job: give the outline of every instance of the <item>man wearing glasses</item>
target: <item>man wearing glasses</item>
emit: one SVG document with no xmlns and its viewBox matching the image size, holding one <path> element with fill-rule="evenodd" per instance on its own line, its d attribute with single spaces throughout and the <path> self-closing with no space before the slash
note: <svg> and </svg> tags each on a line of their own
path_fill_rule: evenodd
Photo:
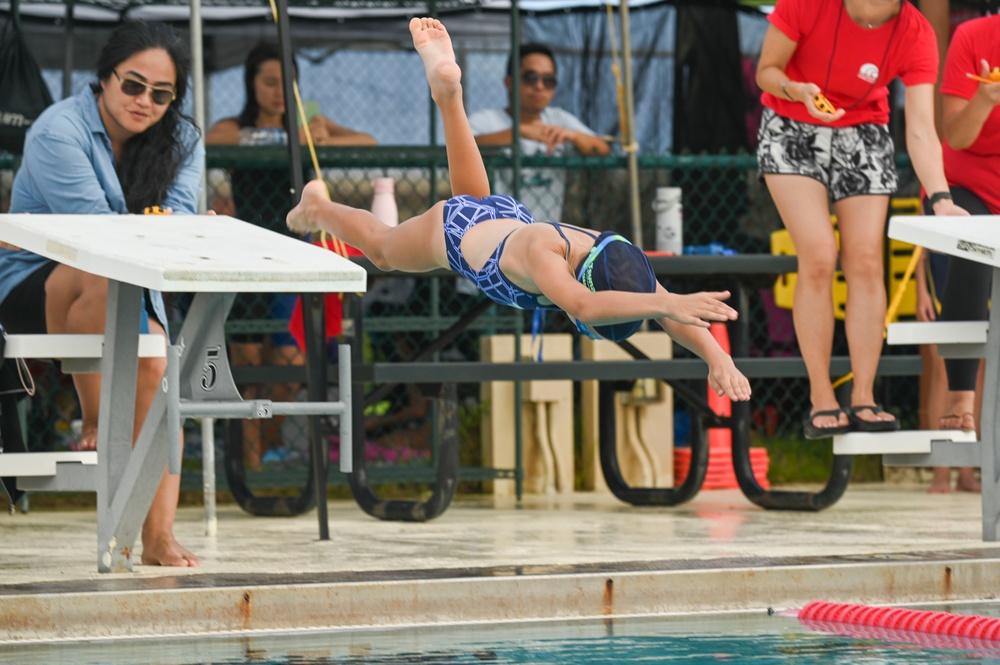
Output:
<svg viewBox="0 0 1000 665">
<path fill-rule="evenodd" d="M 557 86 L 557 70 L 554 56 L 550 48 L 542 44 L 530 43 L 521 46 L 518 80 L 515 84 L 509 73 L 504 80 L 509 95 L 513 95 L 516 89 L 520 96 L 521 114 L 519 129 L 522 156 L 578 154 L 586 155 L 608 155 L 611 147 L 573 114 L 561 108 L 550 106 Z M 566 176 L 561 169 L 521 168 L 518 198 L 540 221 L 561 221 Z M 481 110 L 471 115 L 469 121 L 478 145 L 510 145 L 512 141 L 512 104 L 506 108 Z M 494 193 L 513 194 L 510 171 L 498 172 L 493 189 Z M 506 72 L 511 72 L 511 62 L 509 58 Z"/>
</svg>

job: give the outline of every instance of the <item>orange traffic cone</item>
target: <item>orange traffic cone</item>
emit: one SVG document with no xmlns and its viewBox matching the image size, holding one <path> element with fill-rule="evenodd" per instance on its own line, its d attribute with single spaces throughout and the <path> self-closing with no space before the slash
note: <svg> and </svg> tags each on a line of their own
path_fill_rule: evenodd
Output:
<svg viewBox="0 0 1000 665">
<path fill-rule="evenodd" d="M 738 487 L 732 460 L 732 431 L 727 428 L 708 428 L 709 462 L 703 489 L 729 489 Z M 766 479 L 769 462 L 766 448 L 750 448 L 751 466 L 755 477 L 764 489 L 770 487 Z M 708 405 L 716 415 L 728 417 L 732 415 L 732 403 L 728 397 L 719 395 L 709 387 L 707 394 Z M 713 323 L 710 327 L 710 332 L 720 346 L 726 353 L 731 353 L 727 327 L 724 323 Z"/>
</svg>

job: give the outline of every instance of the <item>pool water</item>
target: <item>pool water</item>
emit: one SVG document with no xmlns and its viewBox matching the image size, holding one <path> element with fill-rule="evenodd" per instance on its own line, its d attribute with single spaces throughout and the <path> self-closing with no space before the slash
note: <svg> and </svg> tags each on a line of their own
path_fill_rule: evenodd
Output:
<svg viewBox="0 0 1000 665">
<path fill-rule="evenodd" d="M 688 665 L 750 663 L 757 665 L 826 664 L 1000 664 L 1000 644 L 927 635 L 845 635 L 811 629 L 791 616 L 759 614 L 714 614 L 662 617 L 418 627 L 229 636 L 189 637 L 0 646 L 0 663 L 132 664 L 181 664 L 397 665 L 603 665 L 677 663 Z M 920 608 L 1000 617 L 1000 605 L 962 604 Z"/>
</svg>

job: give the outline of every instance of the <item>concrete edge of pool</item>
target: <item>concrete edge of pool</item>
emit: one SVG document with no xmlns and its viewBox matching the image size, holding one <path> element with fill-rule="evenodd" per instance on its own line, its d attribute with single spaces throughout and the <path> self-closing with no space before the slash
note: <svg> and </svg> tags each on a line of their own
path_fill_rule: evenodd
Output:
<svg viewBox="0 0 1000 665">
<path fill-rule="evenodd" d="M 331 580 L 289 576 L 277 581 L 266 576 L 246 575 L 245 582 L 217 585 L 192 583 L 192 578 L 163 578 L 156 586 L 102 589 L 94 587 L 12 590 L 0 596 L 0 644 L 280 631 L 360 628 L 509 621 L 569 619 L 794 608 L 813 600 L 887 604 L 989 600 L 1000 597 L 1000 558 L 996 550 L 984 550 L 976 555 L 882 556 L 856 559 L 800 558 L 783 564 L 773 560 L 764 565 L 692 565 L 633 568 L 623 566 L 591 571 L 538 567 L 531 571 L 512 569 L 483 569 L 478 575 L 440 573 L 424 577 Z"/>
</svg>

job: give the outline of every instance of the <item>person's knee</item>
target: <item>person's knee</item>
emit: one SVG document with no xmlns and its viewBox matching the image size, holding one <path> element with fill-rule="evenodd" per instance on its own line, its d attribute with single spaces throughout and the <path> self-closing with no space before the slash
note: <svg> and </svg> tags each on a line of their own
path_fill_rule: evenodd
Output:
<svg viewBox="0 0 1000 665">
<path fill-rule="evenodd" d="M 166 358 L 158 358 L 141 358 L 138 364 L 137 387 L 137 392 L 147 393 L 154 392 L 160 388 L 162 379 L 166 372 L 167 366 Z"/>
<path fill-rule="evenodd" d="M 72 329 L 67 332 L 74 332 L 73 328 L 83 325 L 87 332 L 99 332 L 103 327 L 108 296 L 108 282 L 106 278 L 63 266 L 59 266 L 46 281 L 46 304 L 47 318 L 51 326 L 54 321 L 62 321 Z M 55 326 L 63 333 L 62 324 Z"/>
<path fill-rule="evenodd" d="M 833 278 L 837 268 L 837 258 L 836 254 L 829 254 L 823 253 L 812 257 L 808 260 L 803 260 L 800 258 L 798 269 L 798 280 L 813 284 L 830 284 Z"/>
<path fill-rule="evenodd" d="M 385 271 L 392 270 L 394 267 L 392 263 L 383 248 L 377 244 L 365 256 L 379 269 Z"/>
<path fill-rule="evenodd" d="M 862 251 L 854 252 L 843 260 L 842 265 L 845 277 L 848 283 L 857 286 L 872 282 L 876 282 L 881 285 L 883 278 L 883 265 L 881 252 L 873 249 L 867 249 Z"/>
<path fill-rule="evenodd" d="M 66 294 L 78 298 L 95 299 L 103 301 L 107 301 L 108 287 L 108 279 L 100 276 L 65 266 L 59 266 L 46 282 L 46 289 L 47 297 L 62 294 Z"/>
</svg>

